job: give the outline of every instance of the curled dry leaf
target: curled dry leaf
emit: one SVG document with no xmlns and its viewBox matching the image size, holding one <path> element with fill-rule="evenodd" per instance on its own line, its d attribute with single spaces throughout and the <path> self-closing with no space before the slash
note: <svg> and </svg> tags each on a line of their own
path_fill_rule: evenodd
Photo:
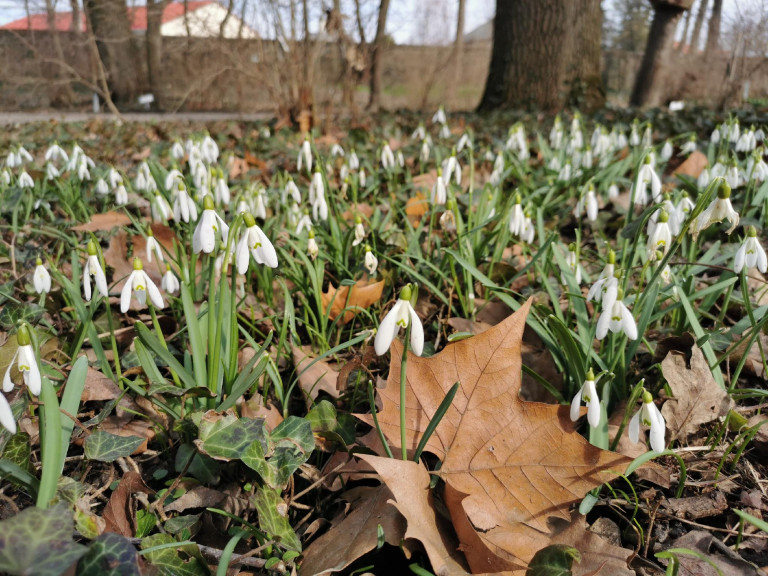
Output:
<svg viewBox="0 0 768 576">
<path fill-rule="evenodd" d="M 129 225 L 131 221 L 127 214 L 123 212 L 109 211 L 109 212 L 98 214 L 93 214 L 89 222 L 72 227 L 71 230 L 76 231 L 88 232 L 107 231 L 120 226 Z"/>
<path fill-rule="evenodd" d="M 431 358 L 409 357 L 406 390 L 406 441 L 408 450 L 415 450 L 431 419 L 450 388 L 458 381 L 461 385 L 453 402 L 425 447 L 443 461 L 439 474 L 452 489 L 466 496 L 449 509 L 454 520 L 465 514 L 487 548 L 510 564 L 525 565 L 540 547 L 541 538 L 551 535 L 550 518 L 571 519 L 569 507 L 580 501 L 588 491 L 624 472 L 631 459 L 593 446 L 575 432 L 567 407 L 522 401 L 519 397 L 521 382 L 521 344 L 525 321 L 530 305 L 530 300 L 511 317 L 480 335 L 449 345 L 442 352 Z M 391 347 L 391 361 L 387 387 L 380 391 L 384 409 L 378 414 L 378 421 L 391 446 L 400 446 L 399 406 L 399 379 L 402 345 L 396 340 Z M 371 415 L 357 415 L 369 424 L 373 423 Z"/>
<path fill-rule="evenodd" d="M 386 485 L 375 487 L 358 487 L 341 496 L 351 504 L 352 510 L 309 546 L 303 554 L 304 559 L 301 565 L 301 573 L 318 576 L 343 570 L 353 562 L 376 547 L 378 543 L 378 525 L 382 527 L 386 543 L 398 547 L 405 534 L 405 520 L 394 506 L 390 505 L 392 494 Z"/>
<path fill-rule="evenodd" d="M 81 399 L 82 402 L 91 401 L 107 401 L 112 400 L 120 396 L 122 392 L 116 384 L 109 378 L 105 376 L 99 371 L 89 367 L 87 371 L 84 389 Z"/>
<path fill-rule="evenodd" d="M 340 323 L 346 324 L 353 319 L 359 308 L 366 309 L 381 299 L 385 283 L 383 280 L 377 281 L 359 280 L 352 287 L 343 285 L 338 289 L 329 283 L 327 292 L 322 294 L 322 303 L 325 311 L 330 304 L 329 318 L 334 320 L 344 313 Z"/>
<path fill-rule="evenodd" d="M 422 191 L 417 191 L 407 200 L 405 208 L 406 215 L 413 226 L 417 225 L 423 216 L 427 213 L 429 206 L 426 195 Z"/>
<path fill-rule="evenodd" d="M 184 512 L 185 510 L 199 508 L 217 507 L 221 502 L 227 498 L 227 494 L 217 490 L 200 485 L 193 488 L 165 507 L 165 511 L 169 511 Z"/>
<path fill-rule="evenodd" d="M 129 538 L 134 536 L 136 527 L 134 503 L 131 497 L 133 493 L 143 493 L 150 496 L 155 493 L 147 486 L 139 473 L 130 470 L 125 473 L 104 509 L 103 516 L 106 523 L 105 531 L 116 533 Z"/>
<path fill-rule="evenodd" d="M 701 152 L 697 150 L 687 156 L 689 157 L 674 170 L 673 174 L 678 175 L 686 175 L 692 178 L 697 179 L 701 173 L 708 164 L 707 156 Z"/>
<path fill-rule="evenodd" d="M 690 435 L 698 433 L 703 424 L 707 424 L 727 414 L 733 405 L 733 401 L 724 389 L 717 384 L 700 348 L 694 344 L 691 349 L 690 368 L 687 367 L 686 358 L 683 354 L 669 353 L 661 364 L 663 375 L 674 395 L 663 404 L 662 412 L 672 439 L 685 439 Z"/>
</svg>

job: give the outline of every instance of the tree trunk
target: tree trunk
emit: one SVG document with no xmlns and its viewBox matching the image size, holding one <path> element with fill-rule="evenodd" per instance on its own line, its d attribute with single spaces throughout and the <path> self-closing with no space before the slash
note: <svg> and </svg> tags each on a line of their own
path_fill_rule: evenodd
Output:
<svg viewBox="0 0 768 576">
<path fill-rule="evenodd" d="M 634 106 L 657 106 L 663 103 L 664 75 L 664 63 L 673 47 L 676 27 L 685 10 L 690 8 L 694 0 L 687 0 L 655 1 L 651 0 L 655 10 L 642 63 L 637 75 L 630 100 L 630 104 Z"/>
<path fill-rule="evenodd" d="M 709 6 L 709 0 L 699 0 L 699 10 L 697 13 L 695 21 L 690 44 L 691 44 L 691 52 L 695 54 L 699 51 L 700 40 L 700 36 L 705 16 Z"/>
<path fill-rule="evenodd" d="M 720 33 L 722 10 L 722 0 L 714 0 L 712 11 L 708 26 L 708 32 L 705 53 L 710 53 L 719 50 Z"/>
<path fill-rule="evenodd" d="M 78 36 L 82 31 L 82 20 L 80 10 L 80 5 L 78 0 L 70 0 L 70 3 L 72 11 L 72 23 L 71 30 Z"/>
<path fill-rule="evenodd" d="M 381 73 L 381 56 L 386 30 L 387 13 L 389 8 L 390 0 L 381 0 L 378 16 L 377 28 L 371 55 L 370 84 L 370 93 L 368 106 L 368 110 L 372 112 L 377 112 L 380 107 Z"/>
<path fill-rule="evenodd" d="M 108 85 L 112 95 L 112 100 L 117 104 L 129 104 L 134 101 L 136 94 L 136 77 L 131 39 L 130 25 L 125 0 L 84 0 L 84 7 L 89 23 L 89 28 L 95 36 L 99 57 L 103 64 Z"/>
<path fill-rule="evenodd" d="M 602 29 L 603 15 L 600 0 L 567 0 L 566 7 L 570 12 L 565 18 L 571 28 L 566 38 L 567 47 L 563 54 L 570 57 L 566 64 L 564 81 L 566 92 L 567 104 L 590 111 L 602 108 L 605 103 L 605 94 L 601 75 L 602 37 Z"/>
<path fill-rule="evenodd" d="M 162 21 L 162 15 L 169 0 L 147 0 L 147 21 L 146 44 L 148 77 L 150 89 L 155 98 L 155 105 L 160 110 L 165 110 L 166 106 L 162 69 L 162 60 L 163 40 L 161 31 Z"/>
<path fill-rule="evenodd" d="M 446 103 L 451 107 L 451 100 L 455 99 L 457 86 L 460 81 L 462 73 L 462 62 L 464 47 L 464 36 L 465 14 L 466 0 L 458 0 L 458 9 L 456 35 L 448 68 L 448 87 L 446 99 Z"/>
<path fill-rule="evenodd" d="M 60 73 L 67 61 L 60 41 L 59 32 L 56 26 L 56 14 L 55 9 L 51 0 L 45 0 L 48 28 L 50 32 L 55 53 L 58 61 L 50 71 L 52 77 L 49 78 L 50 98 L 50 103 L 55 107 L 62 106 L 66 107 L 75 99 L 68 81 L 61 82 L 61 75 Z"/>
<path fill-rule="evenodd" d="M 567 3 L 571 0 L 497 0 L 493 31 L 493 43 L 491 61 L 484 94 L 478 109 L 484 111 L 506 106 L 525 108 L 555 109 L 560 107 L 563 101 L 563 81 L 566 64 L 566 50 L 569 46 L 566 37 L 573 27 L 567 20 L 569 13 Z"/>
</svg>

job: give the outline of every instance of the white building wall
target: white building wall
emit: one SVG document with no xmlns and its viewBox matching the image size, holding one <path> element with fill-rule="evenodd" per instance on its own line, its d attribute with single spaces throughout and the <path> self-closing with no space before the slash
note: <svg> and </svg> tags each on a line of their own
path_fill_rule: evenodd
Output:
<svg viewBox="0 0 768 576">
<path fill-rule="evenodd" d="M 217 3 L 211 3 L 187 14 L 190 35 L 194 37 L 219 37 L 220 26 L 226 15 L 226 9 Z M 187 36 L 187 26 L 184 15 L 162 25 L 160 33 L 164 36 Z M 231 13 L 222 33 L 225 38 L 239 38 L 241 20 Z M 259 37 L 249 26 L 243 26 L 241 38 L 252 39 Z"/>
</svg>

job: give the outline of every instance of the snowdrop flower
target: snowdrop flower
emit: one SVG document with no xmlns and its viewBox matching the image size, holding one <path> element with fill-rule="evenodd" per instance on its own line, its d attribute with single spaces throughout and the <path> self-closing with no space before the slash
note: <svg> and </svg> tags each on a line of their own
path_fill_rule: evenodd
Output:
<svg viewBox="0 0 768 576">
<path fill-rule="evenodd" d="M 258 264 L 264 264 L 271 268 L 277 268 L 278 262 L 276 252 L 271 242 L 257 224 L 253 216 L 247 211 L 243 217 L 246 228 L 236 248 L 236 261 L 239 274 L 245 274 L 249 266 L 249 253 Z"/>
<path fill-rule="evenodd" d="M 588 220 L 592 222 L 596 221 L 598 213 L 598 202 L 595 193 L 594 186 L 590 184 L 587 191 L 579 200 L 574 209 L 574 216 L 579 219 L 585 207 Z"/>
<path fill-rule="evenodd" d="M 6 158 L 6 164 L 7 168 L 13 169 L 21 165 L 21 158 L 17 155 L 15 151 L 11 150 L 8 154 Z"/>
<path fill-rule="evenodd" d="M 124 185 L 120 184 L 115 190 L 115 201 L 116 205 L 120 206 L 128 204 L 128 196 L 127 191 Z"/>
<path fill-rule="evenodd" d="M 229 187 L 222 171 L 218 170 L 217 178 L 215 179 L 214 190 L 214 196 L 216 204 L 230 206 L 231 198 Z"/>
<path fill-rule="evenodd" d="M 361 167 L 358 173 L 358 178 L 359 186 L 363 189 L 366 185 L 366 175 L 365 168 Z"/>
<path fill-rule="evenodd" d="M 360 216 L 356 216 L 355 219 L 354 240 L 352 244 L 354 247 L 362 243 L 366 236 L 365 228 L 364 227 Z"/>
<path fill-rule="evenodd" d="M 648 122 L 644 131 L 641 143 L 643 147 L 648 147 L 652 146 L 652 138 L 653 132 L 652 125 Z"/>
<path fill-rule="evenodd" d="M 313 160 L 311 146 L 307 135 L 305 138 L 301 146 L 297 159 L 297 171 L 301 172 L 303 166 L 306 167 L 307 172 L 311 172 L 312 168 Z"/>
<path fill-rule="evenodd" d="M 674 150 L 670 140 L 667 139 L 664 144 L 661 150 L 660 154 L 660 158 L 665 162 L 670 159 L 672 155 Z"/>
<path fill-rule="evenodd" d="M 435 205 L 444 205 L 447 200 L 447 195 L 446 186 L 442 176 L 442 170 L 438 169 L 438 174 L 434 184 L 432 188 L 431 195 L 431 202 Z"/>
<path fill-rule="evenodd" d="M 562 121 L 559 114 L 555 118 L 552 129 L 550 131 L 549 137 L 550 147 L 556 150 L 561 148 L 564 138 L 564 130 L 563 126 Z"/>
<path fill-rule="evenodd" d="M 619 189 L 615 182 L 612 182 L 609 187 L 608 190 L 608 195 L 609 199 L 617 198 L 619 195 Z"/>
<path fill-rule="evenodd" d="M 164 291 L 170 294 L 172 294 L 178 291 L 180 287 L 180 283 L 178 279 L 171 269 L 170 264 L 166 264 L 166 271 L 163 276 L 161 282 L 161 286 Z"/>
<path fill-rule="evenodd" d="M 123 183 L 122 177 L 118 171 L 113 167 L 110 167 L 108 175 L 108 181 L 111 188 L 115 188 Z"/>
<path fill-rule="evenodd" d="M 58 142 L 54 142 L 47 150 L 44 158 L 46 162 L 56 162 L 60 160 L 65 163 L 68 162 L 69 157 L 63 149 L 59 146 Z"/>
<path fill-rule="evenodd" d="M 141 307 L 145 307 L 148 293 L 150 300 L 155 307 L 161 309 L 165 306 L 161 295 L 157 287 L 143 269 L 143 262 L 138 258 L 134 258 L 133 266 L 133 270 L 129 276 L 121 293 L 121 312 L 126 313 L 130 306 L 131 297 L 133 294 Z"/>
<path fill-rule="evenodd" d="M 574 397 L 571 404 L 570 416 L 571 420 L 575 422 L 580 417 L 580 408 L 582 399 L 588 408 L 587 417 L 589 424 L 593 429 L 599 425 L 601 416 L 600 403 L 596 388 L 595 377 L 591 367 L 586 375 L 586 379 L 582 386 Z"/>
<path fill-rule="evenodd" d="M 316 221 L 321 220 L 325 221 L 328 217 L 328 208 L 324 193 L 325 192 L 322 174 L 316 169 L 309 187 L 309 201 L 312 207 L 313 220 Z"/>
<path fill-rule="evenodd" d="M 171 156 L 176 160 L 182 160 L 186 154 L 182 145 L 179 141 L 175 141 L 171 148 Z"/>
<path fill-rule="evenodd" d="M 649 392 L 644 390 L 642 396 L 643 405 L 629 422 L 628 434 L 631 441 L 637 443 L 639 439 L 640 426 L 650 427 L 650 444 L 653 451 L 662 452 L 665 448 L 665 435 L 666 425 L 665 420 L 661 413 L 654 403 L 652 395 Z"/>
<path fill-rule="evenodd" d="M 590 288 L 587 295 L 587 302 L 594 301 L 600 303 L 609 288 L 613 287 L 614 291 L 617 287 L 618 283 L 615 277 L 615 252 L 611 249 L 608 254 L 607 261 L 596 282 Z"/>
<path fill-rule="evenodd" d="M 733 123 L 729 126 L 728 133 L 728 137 L 731 143 L 736 143 L 739 139 L 741 134 L 740 127 L 738 119 L 734 119 Z"/>
<path fill-rule="evenodd" d="M 753 164 L 750 169 L 749 172 L 751 180 L 760 183 L 768 180 L 768 166 L 762 156 L 762 153 L 753 157 Z"/>
<path fill-rule="evenodd" d="M 91 178 L 89 170 L 88 164 L 85 157 L 81 157 L 78 163 L 77 172 L 78 179 L 82 181 L 90 181 Z"/>
<path fill-rule="evenodd" d="M 704 189 L 710 184 L 711 178 L 710 172 L 708 168 L 704 168 L 697 179 L 697 185 L 700 189 Z"/>
<path fill-rule="evenodd" d="M 425 140 L 426 136 L 426 131 L 423 123 L 420 123 L 418 127 L 415 129 L 411 135 L 411 139 L 416 140 Z"/>
<path fill-rule="evenodd" d="M 404 156 L 401 150 L 398 150 L 396 154 L 396 158 L 397 164 L 402 168 L 406 167 L 405 166 L 405 161 Z"/>
<path fill-rule="evenodd" d="M 18 178 L 17 184 L 20 188 L 24 189 L 29 188 L 34 188 L 34 181 L 31 177 L 26 171 L 22 171 Z"/>
<path fill-rule="evenodd" d="M 359 159 L 354 149 L 352 149 L 351 153 L 348 159 L 348 163 L 350 170 L 358 170 L 360 166 Z"/>
<path fill-rule="evenodd" d="M 434 114 L 432 118 L 432 123 L 446 124 L 447 120 L 444 109 L 441 105 L 438 110 Z"/>
<path fill-rule="evenodd" d="M 738 188 L 741 184 L 739 171 L 738 166 L 734 161 L 730 165 L 726 171 L 725 175 L 725 179 L 729 186 L 733 189 Z"/>
<path fill-rule="evenodd" d="M 87 257 L 86 262 L 83 268 L 83 287 L 85 300 L 90 302 L 92 296 L 91 277 L 93 277 L 97 290 L 104 298 L 108 297 L 108 288 L 105 274 L 99 260 L 97 247 L 94 241 L 90 240 L 87 245 Z"/>
<path fill-rule="evenodd" d="M 711 142 L 715 144 L 719 143 L 721 136 L 720 129 L 720 125 L 717 125 L 713 130 L 710 136 L 710 138 Z"/>
<path fill-rule="evenodd" d="M 299 235 L 304 229 L 311 231 L 313 226 L 312 220 L 306 210 L 298 220 L 296 227 L 296 234 Z"/>
<path fill-rule="evenodd" d="M 308 256 L 314 261 L 317 257 L 319 253 L 319 247 L 315 238 L 314 231 L 310 229 L 308 234 L 307 251 Z"/>
<path fill-rule="evenodd" d="M 439 222 L 442 229 L 447 232 L 451 232 L 456 230 L 456 223 L 455 219 L 454 210 L 455 204 L 453 200 L 448 200 L 446 204 L 446 208 L 439 218 Z"/>
<path fill-rule="evenodd" d="M 738 152 L 749 152 L 755 149 L 757 143 L 755 137 L 754 129 L 753 128 L 743 133 L 736 144 L 735 149 Z"/>
<path fill-rule="evenodd" d="M 443 139 L 449 139 L 451 136 L 451 131 L 447 124 L 443 124 L 439 132 L 439 137 Z"/>
<path fill-rule="evenodd" d="M 153 253 L 155 254 L 159 262 L 163 262 L 164 259 L 161 247 L 158 241 L 154 238 L 153 232 L 150 227 L 147 232 L 146 245 L 146 255 L 148 262 L 152 262 Z"/>
<path fill-rule="evenodd" d="M 676 207 L 677 215 L 677 219 L 680 225 L 682 225 L 695 207 L 695 205 L 686 192 L 683 192 L 682 196 Z"/>
<path fill-rule="evenodd" d="M 4 394 L 0 393 L 0 425 L 9 431 L 13 435 L 17 433 L 17 428 L 14 416 L 11 408 Z"/>
<path fill-rule="evenodd" d="M 174 213 L 170 205 L 163 195 L 158 192 L 154 194 L 151 204 L 151 210 L 152 220 L 155 222 L 162 222 L 164 223 L 174 218 Z"/>
<path fill-rule="evenodd" d="M 373 276 L 376 274 L 378 264 L 378 260 L 374 254 L 373 254 L 369 245 L 365 246 L 364 266 L 370 275 Z"/>
<path fill-rule="evenodd" d="M 96 183 L 94 189 L 97 195 L 106 196 L 109 192 L 109 188 L 107 184 L 103 178 L 99 178 Z"/>
<path fill-rule="evenodd" d="M 464 133 L 460 138 L 457 144 L 456 149 L 457 147 L 457 152 L 461 152 L 465 147 L 473 148 L 473 144 L 470 138 L 468 133 Z"/>
<path fill-rule="evenodd" d="M 509 223 L 509 232 L 514 235 L 519 237 L 521 235 L 524 225 L 525 217 L 521 203 L 521 197 L 518 192 L 515 197 L 515 203 L 512 208 Z"/>
<path fill-rule="evenodd" d="M 739 274 L 746 264 L 748 270 L 756 268 L 762 273 L 768 272 L 768 259 L 765 251 L 757 238 L 757 232 L 754 226 L 750 226 L 747 231 L 747 236 L 735 254 L 734 269 L 735 273 Z"/>
<path fill-rule="evenodd" d="M 261 134 L 264 138 L 268 138 L 267 139 L 271 137 L 271 131 L 269 127 L 264 127 L 262 131 L 261 130 Z"/>
<path fill-rule="evenodd" d="M 201 145 L 201 149 L 202 155 L 205 161 L 209 164 L 213 164 L 218 160 L 219 154 L 219 149 L 217 144 L 208 133 L 204 138 Z"/>
<path fill-rule="evenodd" d="M 658 221 L 662 211 L 666 211 L 668 218 L 667 222 L 672 236 L 675 236 L 679 234 L 684 218 L 680 218 L 677 208 L 671 201 L 668 194 L 664 194 L 664 199 L 659 210 L 654 211 L 648 221 L 647 233 L 649 237 L 654 235 L 654 232 Z"/>
<path fill-rule="evenodd" d="M 730 200 L 731 188 L 726 181 L 722 180 L 717 192 L 717 197 L 710 204 L 697 218 L 693 223 L 691 227 L 691 232 L 695 241 L 700 232 L 704 230 L 712 224 L 716 222 L 721 222 L 725 219 L 729 220 L 731 227 L 725 232 L 728 234 L 732 233 L 738 225 L 739 221 L 739 215 L 733 208 Z"/>
<path fill-rule="evenodd" d="M 725 161 L 720 157 L 710 171 L 710 176 L 712 179 L 720 177 L 724 177 L 726 173 L 726 168 L 723 162 Z"/>
<path fill-rule="evenodd" d="M 566 263 L 567 267 L 574 275 L 576 285 L 581 285 L 582 271 L 581 266 L 578 260 L 578 252 L 576 243 L 571 243 L 568 248 L 568 252 L 566 258 Z M 565 273 L 561 273 L 561 280 L 562 284 L 567 284 Z"/>
<path fill-rule="evenodd" d="M 635 119 L 632 124 L 630 132 L 629 141 L 630 146 L 638 146 L 641 142 L 639 132 L 639 120 Z"/>
<path fill-rule="evenodd" d="M 411 304 L 412 289 L 410 285 L 406 285 L 400 292 L 398 300 L 382 321 L 377 332 L 374 343 L 375 352 L 379 355 L 385 354 L 401 328 L 411 326 L 410 343 L 411 350 L 418 356 L 422 356 L 424 341 L 424 336 L 422 324 Z"/>
<path fill-rule="evenodd" d="M 203 200 L 204 210 L 193 235 L 193 249 L 194 253 L 204 252 L 210 254 L 215 248 L 217 232 L 220 235 L 222 243 L 226 243 L 229 229 L 227 225 L 215 211 L 213 198 L 209 195 L 206 195 Z"/>
<path fill-rule="evenodd" d="M 13 383 L 10 377 L 10 369 L 16 359 L 18 371 L 22 374 L 25 383 L 32 394 L 38 396 L 41 390 L 41 376 L 34 349 L 33 348 L 27 324 L 23 323 L 19 328 L 17 334 L 18 347 L 7 368 L 3 380 L 3 393 L 9 393 L 13 388 Z M 3 421 L 5 427 L 10 429 L 7 422 Z M 5 415 L 3 420 L 7 420 L 7 415 Z"/>
<path fill-rule="evenodd" d="M 452 177 L 453 177 L 457 185 L 461 186 L 462 170 L 461 166 L 456 157 L 455 152 L 444 161 L 442 166 L 443 172 L 443 180 L 446 185 L 450 183 Z"/>
<path fill-rule="evenodd" d="M 53 163 L 47 163 L 46 166 L 46 180 L 54 180 L 61 175 L 59 171 Z"/>
<path fill-rule="evenodd" d="M 183 182 L 183 175 L 178 169 L 174 168 L 168 172 L 164 181 L 165 188 L 167 191 L 171 191 L 175 189 L 179 182 Z"/>
<path fill-rule="evenodd" d="M 651 156 L 647 156 L 638 173 L 634 188 L 634 204 L 642 206 L 648 205 L 649 200 L 647 191 L 649 184 L 651 189 L 651 196 L 654 202 L 659 202 L 661 199 L 661 190 L 662 186 L 659 178 L 652 166 L 652 160 Z"/>
<path fill-rule="evenodd" d="M 395 165 L 395 160 L 394 155 L 388 143 L 384 141 L 381 151 L 380 155 L 381 165 L 384 170 L 389 170 L 394 169 Z"/>
<path fill-rule="evenodd" d="M 35 290 L 38 294 L 49 293 L 51 289 L 51 278 L 49 273 L 45 267 L 44 267 L 41 258 L 36 258 L 36 267 L 33 276 L 33 282 Z"/>
<path fill-rule="evenodd" d="M 425 138 L 422 143 L 419 156 L 419 160 L 421 164 L 426 164 L 429 159 L 431 150 L 429 144 Z"/>
<path fill-rule="evenodd" d="M 282 194 L 281 200 L 284 205 L 288 197 L 290 197 L 297 203 L 301 203 L 301 195 L 299 190 L 292 177 L 289 176 Z"/>
<path fill-rule="evenodd" d="M 338 156 L 343 158 L 345 155 L 345 153 L 342 147 L 337 143 L 335 143 L 331 148 L 330 153 L 332 157 L 334 157 Z"/>
<path fill-rule="evenodd" d="M 0 183 L 4 186 L 9 186 L 11 182 L 11 174 L 9 170 L 7 169 L 3 169 L 0 173 Z"/>
<path fill-rule="evenodd" d="M 692 153 L 697 150 L 697 144 L 695 135 L 691 135 L 689 139 L 682 145 L 678 154 L 679 155 L 688 155 Z"/>
<path fill-rule="evenodd" d="M 265 200 L 266 196 L 266 191 L 260 186 L 256 191 L 254 201 L 254 209 L 253 207 L 254 216 L 262 220 L 266 220 L 267 215 L 266 210 L 266 204 Z"/>
<path fill-rule="evenodd" d="M 558 180 L 563 182 L 567 182 L 571 180 L 572 176 L 572 167 L 570 159 L 566 159 L 566 160 L 558 175 Z"/>
<path fill-rule="evenodd" d="M 596 336 L 598 340 L 604 339 L 608 332 L 618 333 L 623 332 L 629 340 L 635 340 L 638 336 L 636 323 L 630 311 L 623 302 L 623 291 L 619 288 L 615 292 L 607 291 L 603 298 L 603 309 L 597 323 Z"/>
<path fill-rule="evenodd" d="M 672 241 L 672 235 L 669 224 L 669 216 L 667 211 L 662 209 L 653 230 L 649 235 L 647 246 L 647 253 L 648 261 L 652 262 L 663 257 L 667 252 Z"/>
<path fill-rule="evenodd" d="M 583 168 L 588 169 L 592 167 L 593 163 L 593 156 L 592 151 L 590 147 L 586 147 L 583 152 L 581 159 L 581 164 Z"/>
<path fill-rule="evenodd" d="M 174 219 L 180 222 L 182 221 L 186 223 L 197 221 L 198 215 L 197 206 L 193 199 L 190 196 L 183 182 L 178 182 L 173 207 L 173 211 Z"/>
</svg>

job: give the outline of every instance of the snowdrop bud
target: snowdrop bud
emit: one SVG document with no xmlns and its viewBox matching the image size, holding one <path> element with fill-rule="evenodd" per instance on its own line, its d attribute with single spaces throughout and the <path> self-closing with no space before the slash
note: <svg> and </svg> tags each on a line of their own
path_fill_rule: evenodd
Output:
<svg viewBox="0 0 768 576">
<path fill-rule="evenodd" d="M 366 233 L 362 221 L 361 217 L 359 215 L 355 217 L 355 227 L 354 234 L 355 238 L 353 242 L 353 246 L 359 245 L 365 239 Z"/>
<path fill-rule="evenodd" d="M 45 267 L 44 267 L 41 258 L 36 258 L 36 266 L 33 277 L 33 282 L 35 290 L 38 294 L 49 293 L 51 289 L 51 278 L 49 273 Z"/>
<path fill-rule="evenodd" d="M 310 229 L 308 235 L 307 253 L 312 260 L 315 260 L 317 257 L 319 252 L 319 248 L 315 238 L 314 230 Z"/>
<path fill-rule="evenodd" d="M 178 291 L 180 287 L 180 284 L 178 279 L 171 269 L 170 264 L 166 263 L 166 271 L 163 277 L 161 282 L 161 286 L 167 293 L 172 294 Z"/>
<path fill-rule="evenodd" d="M 374 254 L 373 254 L 369 245 L 365 245 L 365 249 L 364 266 L 368 272 L 372 276 L 376 274 L 378 264 L 378 260 Z"/>
<path fill-rule="evenodd" d="M 153 253 L 156 255 L 159 262 L 163 262 L 164 260 L 163 254 L 160 245 L 154 237 L 153 232 L 150 227 L 147 232 L 146 245 L 146 255 L 148 262 L 152 262 Z"/>
<path fill-rule="evenodd" d="M 585 381 L 580 389 L 574 397 L 571 405 L 570 416 L 571 420 L 575 422 L 579 418 L 581 401 L 583 400 L 588 409 L 588 422 L 591 427 L 595 428 L 599 425 L 601 416 L 600 401 L 597 393 L 594 373 L 590 367 L 586 375 Z"/>
<path fill-rule="evenodd" d="M 639 439 L 640 426 L 646 427 L 650 428 L 650 442 L 652 450 L 659 452 L 663 451 L 665 447 L 665 435 L 666 425 L 665 420 L 653 401 L 653 397 L 648 391 L 644 390 L 642 397 L 643 402 L 642 406 L 630 421 L 628 429 L 628 434 L 631 441 L 637 443 Z"/>
</svg>

